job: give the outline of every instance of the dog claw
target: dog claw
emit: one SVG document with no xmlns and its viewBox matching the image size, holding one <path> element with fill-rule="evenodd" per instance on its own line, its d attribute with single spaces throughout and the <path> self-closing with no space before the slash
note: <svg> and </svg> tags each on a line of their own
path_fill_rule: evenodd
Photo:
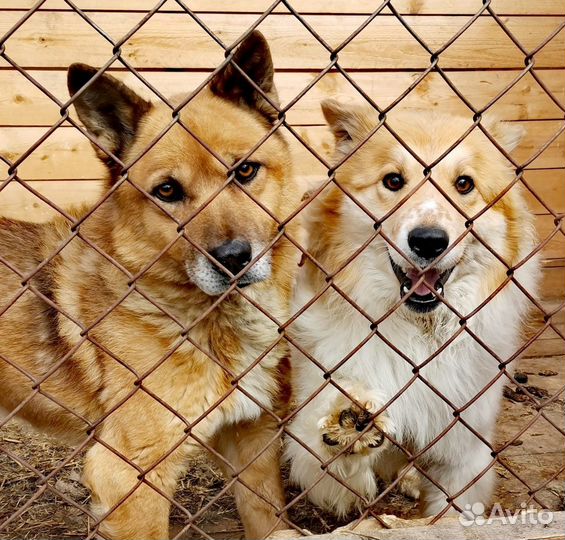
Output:
<svg viewBox="0 0 565 540">
<path fill-rule="evenodd" d="M 354 411 L 347 409 L 340 412 L 339 421 L 340 426 L 345 427 L 350 427 L 357 424 L 358 418 Z"/>
<path fill-rule="evenodd" d="M 362 412 L 357 418 L 357 420 L 355 424 L 355 429 L 359 432 L 363 431 L 371 421 L 371 415 L 365 412 Z"/>
<path fill-rule="evenodd" d="M 322 439 L 325 444 L 329 446 L 335 446 L 339 444 L 339 441 L 336 440 L 331 438 L 327 433 L 325 433 L 322 435 Z"/>
<path fill-rule="evenodd" d="M 383 443 L 385 438 L 383 434 L 381 433 L 380 432 L 377 436 L 377 440 L 368 444 L 368 447 L 371 448 L 376 448 L 380 447 Z"/>
</svg>

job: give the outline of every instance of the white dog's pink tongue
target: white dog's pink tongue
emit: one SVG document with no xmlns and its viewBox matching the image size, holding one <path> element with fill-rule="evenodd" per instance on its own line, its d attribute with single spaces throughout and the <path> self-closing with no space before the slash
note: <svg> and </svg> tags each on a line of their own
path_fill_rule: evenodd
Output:
<svg viewBox="0 0 565 540">
<path fill-rule="evenodd" d="M 433 288 L 434 288 L 441 275 L 435 269 L 431 269 L 426 271 L 423 275 L 425 281 Z M 420 296 L 424 296 L 432 293 L 430 290 L 425 284 L 423 280 L 417 287 L 414 292 L 416 294 Z M 414 270 L 409 270 L 407 273 L 407 277 L 411 280 L 412 284 L 414 284 L 420 279 L 418 276 L 418 272 Z"/>
</svg>

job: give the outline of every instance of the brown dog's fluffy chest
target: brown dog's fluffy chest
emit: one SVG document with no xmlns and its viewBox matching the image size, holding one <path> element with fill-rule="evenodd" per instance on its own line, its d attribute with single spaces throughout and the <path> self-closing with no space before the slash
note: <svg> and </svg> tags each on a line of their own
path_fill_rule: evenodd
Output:
<svg viewBox="0 0 565 540">
<path fill-rule="evenodd" d="M 203 318 L 203 308 L 195 305 L 186 318 L 185 330 L 181 328 L 166 315 L 157 312 L 145 313 L 132 309 L 141 298 L 133 297 L 122 309 L 118 309 L 98 330 L 104 341 L 111 341 L 120 332 L 122 357 L 138 376 L 137 382 L 132 374 L 126 376 L 131 383 L 116 389 L 114 369 L 123 371 L 123 367 L 113 361 L 106 376 L 105 391 L 101 395 L 106 407 L 119 398 L 125 398 L 131 391 L 132 385 L 138 384 L 158 401 L 161 400 L 190 422 L 206 413 L 206 437 L 223 424 L 256 418 L 261 413 L 261 406 L 271 409 L 278 390 L 278 364 L 287 351 L 283 346 L 277 346 L 269 354 L 263 355 L 278 339 L 277 327 L 243 299 L 235 298 L 226 300 Z M 250 400 L 246 394 L 254 396 Z"/>
</svg>

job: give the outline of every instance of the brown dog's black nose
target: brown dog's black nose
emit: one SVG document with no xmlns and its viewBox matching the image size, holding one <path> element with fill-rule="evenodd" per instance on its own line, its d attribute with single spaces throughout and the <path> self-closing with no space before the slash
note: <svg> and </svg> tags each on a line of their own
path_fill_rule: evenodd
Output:
<svg viewBox="0 0 565 540">
<path fill-rule="evenodd" d="M 419 227 L 412 230 L 408 236 L 408 244 L 412 251 L 418 256 L 427 260 L 433 260 L 446 250 L 449 244 L 449 237 L 445 230 L 438 228 Z"/>
<path fill-rule="evenodd" d="M 238 274 L 251 260 L 252 256 L 252 249 L 250 243 L 244 240 L 231 240 L 209 251 L 209 254 L 234 275 Z M 216 267 L 217 272 L 224 273 L 220 268 Z"/>
</svg>

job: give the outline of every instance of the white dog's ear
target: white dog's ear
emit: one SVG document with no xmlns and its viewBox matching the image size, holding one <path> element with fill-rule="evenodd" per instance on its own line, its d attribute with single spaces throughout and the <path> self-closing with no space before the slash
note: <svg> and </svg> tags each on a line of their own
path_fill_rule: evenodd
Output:
<svg viewBox="0 0 565 540">
<path fill-rule="evenodd" d="M 327 99 L 321 102 L 321 108 L 327 123 L 334 135 L 338 149 L 343 150 L 353 146 L 353 142 L 358 142 L 371 131 L 370 130 L 377 124 L 376 112 L 368 107 L 356 104 L 343 103 L 334 99 Z"/>
<path fill-rule="evenodd" d="M 514 122 L 510 122 L 497 120 L 487 123 L 485 126 L 487 130 L 496 140 L 506 152 L 512 152 L 519 144 L 523 138 L 526 132 L 525 128 L 521 125 Z"/>
</svg>

